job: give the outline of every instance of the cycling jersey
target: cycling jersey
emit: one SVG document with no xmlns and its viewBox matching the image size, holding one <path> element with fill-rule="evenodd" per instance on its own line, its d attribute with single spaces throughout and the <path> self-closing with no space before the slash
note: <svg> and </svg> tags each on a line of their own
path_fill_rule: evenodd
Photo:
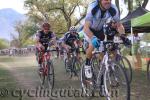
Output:
<svg viewBox="0 0 150 100">
<path fill-rule="evenodd" d="M 87 13 L 85 19 L 85 21 L 89 21 L 90 23 L 90 28 L 95 31 L 100 31 L 103 27 L 103 25 L 108 18 L 112 17 L 112 19 L 116 22 L 118 22 L 120 19 L 119 13 L 117 7 L 115 5 L 111 4 L 111 6 L 108 10 L 107 9 L 104 13 L 99 6 L 98 2 L 96 1 L 95 1 L 91 3 L 88 7 Z"/>
<path fill-rule="evenodd" d="M 53 37 L 55 37 L 54 33 L 50 31 L 46 34 L 45 35 L 44 31 L 38 31 L 38 34 L 37 32 L 36 36 L 39 40 L 39 41 L 45 48 L 46 50 L 48 46 L 48 44 Z"/>
<path fill-rule="evenodd" d="M 63 38 L 63 40 L 65 43 L 66 44 L 72 47 L 74 46 L 73 43 L 75 40 L 79 40 L 79 35 L 77 34 L 72 34 L 69 32 L 65 33 L 65 34 Z"/>
</svg>

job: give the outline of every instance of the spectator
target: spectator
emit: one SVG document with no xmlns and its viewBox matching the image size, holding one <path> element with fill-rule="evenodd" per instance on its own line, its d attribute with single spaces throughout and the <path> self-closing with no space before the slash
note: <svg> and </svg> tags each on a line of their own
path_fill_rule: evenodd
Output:
<svg viewBox="0 0 150 100">
<path fill-rule="evenodd" d="M 140 70 L 142 69 L 142 64 L 141 55 L 139 51 L 140 47 L 140 38 L 138 34 L 139 33 L 134 33 L 133 38 L 133 43 L 132 54 L 134 57 L 134 59 L 135 69 Z"/>
</svg>

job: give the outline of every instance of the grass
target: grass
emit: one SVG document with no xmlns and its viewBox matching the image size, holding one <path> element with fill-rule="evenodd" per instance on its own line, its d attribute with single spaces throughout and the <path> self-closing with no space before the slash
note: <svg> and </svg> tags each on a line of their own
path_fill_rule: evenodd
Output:
<svg viewBox="0 0 150 100">
<path fill-rule="evenodd" d="M 1 66 L 0 69 L 0 100 L 22 100 L 25 99 L 23 100 L 28 100 L 24 98 L 27 98 L 25 97 L 22 98 L 24 99 L 21 99 L 20 93 L 21 93 L 19 89 L 20 86 L 18 86 L 17 81 L 18 80 L 15 80 L 13 76 L 11 74 L 7 69 L 3 68 L 4 67 L 0 65 Z"/>
<path fill-rule="evenodd" d="M 16 100 L 16 97 L 14 97 L 10 94 L 13 92 L 10 92 L 16 88 L 16 84 L 18 84 L 16 82 L 10 74 L 9 71 L 8 71 L 5 69 L 1 67 L 0 70 L 0 94 L 1 92 L 0 99 L 3 100 Z M 6 96 L 2 96 L 2 92 L 6 92 L 7 90 L 8 94 L 9 95 L 5 94 L 7 95 L 3 94 Z"/>
</svg>

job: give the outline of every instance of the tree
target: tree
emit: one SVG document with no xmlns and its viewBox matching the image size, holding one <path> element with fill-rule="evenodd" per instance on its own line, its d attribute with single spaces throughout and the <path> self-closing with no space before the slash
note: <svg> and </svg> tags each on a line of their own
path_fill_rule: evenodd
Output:
<svg viewBox="0 0 150 100">
<path fill-rule="evenodd" d="M 143 4 L 142 2 L 142 7 L 145 8 L 146 8 L 147 4 L 148 4 L 148 0 L 144 0 Z"/>
<path fill-rule="evenodd" d="M 9 47 L 9 42 L 8 41 L 4 39 L 0 39 L 0 49 L 4 49 Z"/>
<path fill-rule="evenodd" d="M 81 20 L 85 17 L 86 13 L 87 4 L 88 4 L 87 0 L 54 0 L 56 1 L 52 0 L 25 0 L 25 7 L 29 10 L 28 15 L 31 18 L 35 20 L 35 18 L 37 22 L 47 21 L 51 23 L 53 28 L 55 32 L 62 33 L 66 31 L 70 28 L 70 26 L 79 24 Z M 82 7 L 83 11 L 78 13 L 83 16 L 81 16 L 78 20 L 75 16 L 76 12 L 77 9 L 81 9 Z"/>
<path fill-rule="evenodd" d="M 24 22 L 20 22 L 20 21 L 16 23 L 15 28 L 18 34 L 17 36 L 13 35 L 12 36 L 13 39 L 11 44 L 14 46 L 18 47 L 22 47 L 26 45 L 28 44 L 26 43 L 30 42 L 28 40 L 35 34 L 38 29 L 37 25 L 29 20 L 28 20 Z"/>
<path fill-rule="evenodd" d="M 128 8 L 129 12 L 133 11 L 135 9 L 140 6 L 142 6 L 144 8 L 147 6 L 148 2 L 148 0 L 125 0 L 125 2 L 128 6 Z"/>
<path fill-rule="evenodd" d="M 119 3 L 120 5 L 119 0 L 115 0 L 115 3 L 119 11 L 120 14 L 120 8 Z"/>
</svg>

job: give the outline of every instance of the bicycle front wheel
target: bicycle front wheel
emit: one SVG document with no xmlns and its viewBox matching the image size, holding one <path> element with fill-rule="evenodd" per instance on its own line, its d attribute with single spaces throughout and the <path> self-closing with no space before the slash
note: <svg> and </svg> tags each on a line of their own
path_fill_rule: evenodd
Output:
<svg viewBox="0 0 150 100">
<path fill-rule="evenodd" d="M 126 73 L 129 83 L 133 82 L 132 81 L 132 69 L 131 64 L 127 58 L 123 56 L 121 56 L 120 63 L 124 69 Z"/>
<path fill-rule="evenodd" d="M 104 84 L 106 96 L 107 100 L 113 100 L 111 99 L 118 100 L 130 100 L 130 87 L 127 76 L 124 69 L 121 65 L 117 63 L 114 63 L 110 66 L 108 67 L 110 67 L 109 70 L 105 70 L 104 77 Z"/>
<path fill-rule="evenodd" d="M 76 58 L 74 58 L 73 61 L 73 69 L 72 69 L 74 73 L 75 74 L 73 75 L 78 77 L 80 72 L 81 66 L 81 62 Z"/>
<path fill-rule="evenodd" d="M 49 61 L 47 65 L 48 65 L 48 74 L 47 78 L 48 82 L 48 87 L 51 89 L 53 89 L 54 85 L 54 77 L 55 79 L 54 73 L 54 69 L 52 61 Z"/>
<path fill-rule="evenodd" d="M 93 71 L 93 67 L 92 70 L 92 74 L 93 74 L 91 79 L 89 80 L 87 79 L 85 75 L 85 71 L 84 67 L 85 65 L 85 61 L 84 61 L 81 68 L 81 72 L 80 76 L 81 86 L 83 90 L 83 92 L 86 96 L 91 97 L 92 96 L 96 86 L 95 81 L 96 81 L 96 77 Z"/>
<path fill-rule="evenodd" d="M 42 72 L 39 72 L 39 69 L 38 72 L 40 80 L 42 86 L 44 86 L 46 77 L 44 72 L 45 62 L 42 62 L 41 67 L 43 68 Z"/>
</svg>

